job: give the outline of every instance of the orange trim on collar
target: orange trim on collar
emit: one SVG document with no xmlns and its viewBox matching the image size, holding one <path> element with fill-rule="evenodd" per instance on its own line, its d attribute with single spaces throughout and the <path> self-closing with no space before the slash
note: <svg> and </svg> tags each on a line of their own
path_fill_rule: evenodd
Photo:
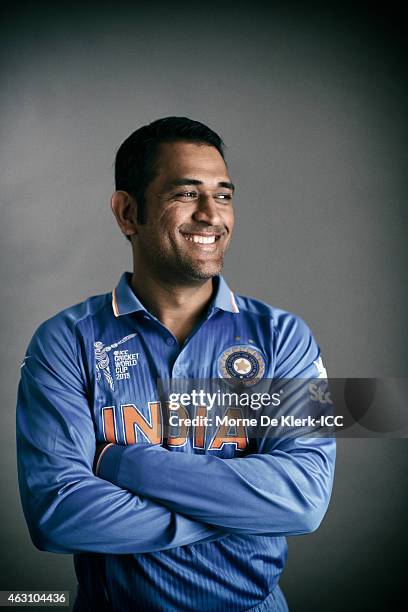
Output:
<svg viewBox="0 0 408 612">
<path fill-rule="evenodd" d="M 239 313 L 239 310 L 235 300 L 235 298 L 233 293 L 230 289 L 230 296 L 231 304 L 235 313 Z"/>
<path fill-rule="evenodd" d="M 117 305 L 116 296 L 116 288 L 115 288 L 112 293 L 112 307 L 115 317 L 119 317 L 120 313 Z"/>
</svg>

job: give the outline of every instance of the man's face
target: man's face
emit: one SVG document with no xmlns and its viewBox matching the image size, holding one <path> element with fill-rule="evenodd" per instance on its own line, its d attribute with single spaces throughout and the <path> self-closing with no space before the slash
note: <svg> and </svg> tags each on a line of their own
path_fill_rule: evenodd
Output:
<svg viewBox="0 0 408 612">
<path fill-rule="evenodd" d="M 139 262 L 160 278 L 166 278 L 182 284 L 188 284 L 208 279 L 220 272 L 223 264 L 224 253 L 230 240 L 234 222 L 232 203 L 233 187 L 224 160 L 215 147 L 187 142 L 161 143 L 158 154 L 156 178 L 148 185 L 145 193 L 146 223 L 138 226 L 134 244 Z"/>
</svg>

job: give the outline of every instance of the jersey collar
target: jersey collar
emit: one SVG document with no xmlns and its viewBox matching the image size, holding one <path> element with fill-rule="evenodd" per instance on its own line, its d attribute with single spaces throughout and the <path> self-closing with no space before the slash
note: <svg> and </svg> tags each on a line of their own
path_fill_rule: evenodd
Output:
<svg viewBox="0 0 408 612">
<path fill-rule="evenodd" d="M 239 310 L 237 305 L 235 299 L 233 292 L 231 291 L 223 277 L 221 275 L 214 277 L 214 281 L 215 293 L 213 301 L 210 306 L 210 310 L 217 308 L 226 312 L 239 313 Z"/>
<path fill-rule="evenodd" d="M 132 274 L 124 271 L 117 286 L 112 293 L 112 306 L 113 312 L 116 317 L 140 311 L 146 311 L 146 309 L 134 293 L 130 284 Z M 217 309 L 234 313 L 239 313 L 233 292 L 229 288 L 222 276 L 214 276 L 215 294 L 213 300 L 210 306 L 210 311 Z"/>
</svg>

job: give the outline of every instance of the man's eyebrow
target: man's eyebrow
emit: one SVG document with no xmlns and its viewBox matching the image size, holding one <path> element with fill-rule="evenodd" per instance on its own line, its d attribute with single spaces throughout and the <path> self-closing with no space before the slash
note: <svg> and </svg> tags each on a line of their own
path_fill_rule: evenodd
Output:
<svg viewBox="0 0 408 612">
<path fill-rule="evenodd" d="M 230 189 L 234 192 L 235 188 L 234 184 L 232 182 L 226 181 L 222 181 L 217 184 L 221 187 L 224 187 Z"/>
<path fill-rule="evenodd" d="M 176 179 L 170 183 L 170 187 L 184 186 L 189 185 L 202 185 L 203 183 L 202 181 L 195 179 L 186 177 L 182 178 Z M 220 181 L 218 184 L 219 187 L 223 187 L 235 191 L 235 187 L 233 183 L 228 181 Z"/>
</svg>

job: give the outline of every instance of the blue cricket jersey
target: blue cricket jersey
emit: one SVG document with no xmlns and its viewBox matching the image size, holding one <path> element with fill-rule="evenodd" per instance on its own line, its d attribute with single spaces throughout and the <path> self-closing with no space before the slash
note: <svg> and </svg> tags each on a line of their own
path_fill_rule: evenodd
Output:
<svg viewBox="0 0 408 612">
<path fill-rule="evenodd" d="M 217 428 L 198 428 L 198 434 L 163 438 L 163 415 L 166 407 L 158 394 L 157 380 L 234 378 L 250 383 L 252 377 L 275 379 L 319 377 L 322 367 L 317 345 L 305 323 L 296 316 L 254 299 L 233 295 L 222 277 L 215 277 L 213 298 L 205 316 L 182 344 L 139 301 L 130 287 L 131 273 L 124 273 L 115 290 L 66 309 L 40 326 L 31 341 L 22 366 L 17 411 L 18 472 L 23 509 L 34 544 L 42 550 L 74 554 L 78 585 L 76 610 L 123 610 L 240 612 L 288 609 L 277 584 L 286 559 L 286 536 L 314 531 L 324 516 L 331 493 L 336 447 L 333 438 L 292 437 L 231 440 Z M 109 442 L 101 456 L 94 474 L 95 443 Z"/>
</svg>

